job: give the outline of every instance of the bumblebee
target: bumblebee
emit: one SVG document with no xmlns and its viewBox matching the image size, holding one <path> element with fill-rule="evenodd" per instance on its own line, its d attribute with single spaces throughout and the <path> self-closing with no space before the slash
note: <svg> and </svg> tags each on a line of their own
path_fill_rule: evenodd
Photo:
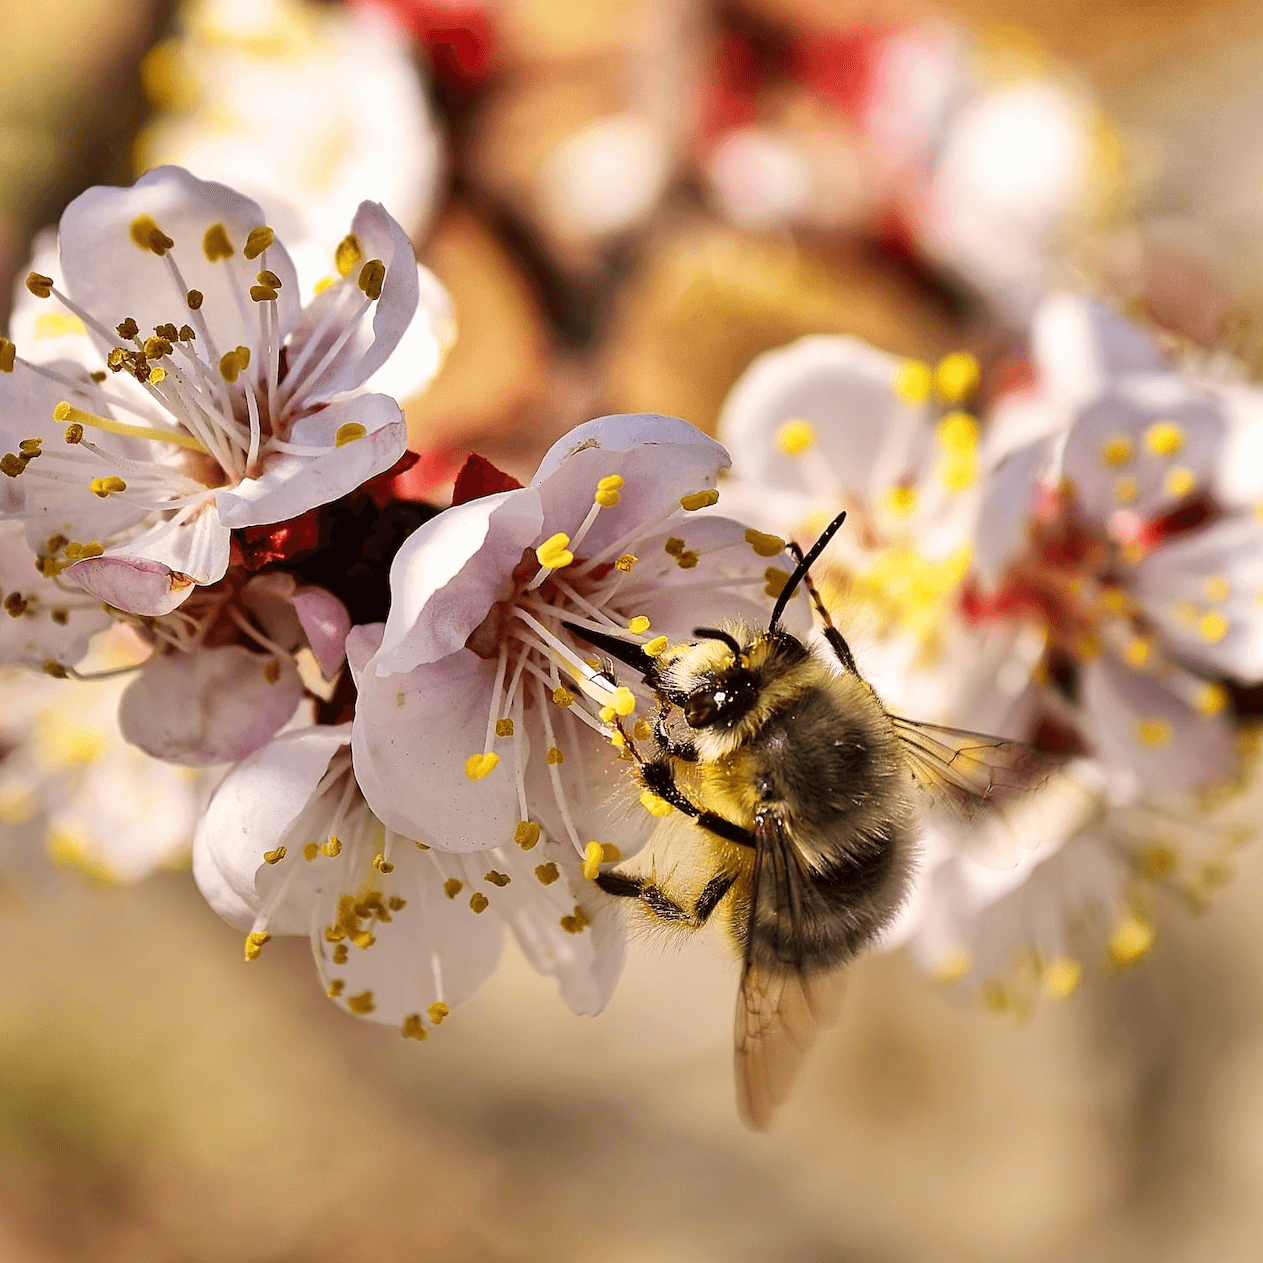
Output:
<svg viewBox="0 0 1263 1263">
<path fill-rule="evenodd" d="M 921 794 L 928 794 L 966 824 L 976 824 L 1047 779 L 1048 762 L 1022 743 L 919 723 L 891 714 L 859 672 L 848 644 L 832 623 L 809 578 L 810 568 L 846 518 L 843 512 L 828 526 L 806 555 L 793 544 L 797 564 L 763 629 L 738 624 L 694 630 L 694 639 L 653 658 L 626 641 L 578 627 L 573 632 L 638 671 L 657 696 L 651 753 L 644 753 L 619 727 L 642 787 L 686 818 L 710 875 L 686 898 L 673 895 L 662 881 L 611 869 L 600 872 L 596 882 L 610 895 L 637 900 L 659 923 L 695 930 L 718 913 L 743 960 L 735 1024 L 735 1066 L 739 1110 L 748 1124 L 763 1129 L 782 1100 L 819 1027 L 836 1015 L 846 967 L 891 924 L 907 894 L 916 859 Z M 832 658 L 778 626 L 788 602 L 801 584 L 813 599 Z"/>
</svg>

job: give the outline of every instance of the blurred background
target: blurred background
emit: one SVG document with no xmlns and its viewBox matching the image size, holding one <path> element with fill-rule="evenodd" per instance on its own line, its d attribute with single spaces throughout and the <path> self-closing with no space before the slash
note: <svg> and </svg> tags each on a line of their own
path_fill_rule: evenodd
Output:
<svg viewBox="0 0 1263 1263">
<path fill-rule="evenodd" d="M 177 159 L 216 179 L 234 169 L 283 172 L 301 202 L 381 196 L 453 295 L 461 334 L 438 381 L 406 410 L 436 499 L 469 449 L 525 477 L 553 438 L 588 417 L 639 408 L 677 414 L 711 430 L 725 393 L 755 354 L 811 332 L 849 333 L 926 360 L 966 346 L 988 367 L 1004 364 L 1038 292 L 1065 283 L 1105 292 L 1192 344 L 1256 358 L 1263 297 L 1262 5 L 1237 0 L 904 4 L 809 0 L 403 0 L 354 10 L 400 53 L 403 74 L 324 28 L 351 19 L 337 4 L 3 2 L 0 50 L 0 294 L 25 272 L 31 237 L 90 183 L 128 183 L 149 163 Z M 1021 1024 L 945 997 L 901 955 L 873 957 L 856 970 L 847 1005 L 769 1136 L 745 1133 L 732 1105 L 730 1028 L 737 969 L 718 942 L 633 942 L 625 978 L 601 1019 L 576 1019 L 509 946 L 501 972 L 424 1047 L 348 1018 L 324 1000 L 304 942 L 278 941 L 247 969 L 238 935 L 205 907 L 184 871 L 126 888 L 14 866 L 0 908 L 10 964 L 0 975 L 0 1260 L 669 1260 L 1227 1260 L 1256 1258 L 1263 1225 L 1263 968 L 1258 853 L 1249 849 L 1209 915 L 1171 920 L 1145 964 L 1042 1004 Z M 253 109 L 228 90 L 251 77 L 263 85 Z"/>
</svg>

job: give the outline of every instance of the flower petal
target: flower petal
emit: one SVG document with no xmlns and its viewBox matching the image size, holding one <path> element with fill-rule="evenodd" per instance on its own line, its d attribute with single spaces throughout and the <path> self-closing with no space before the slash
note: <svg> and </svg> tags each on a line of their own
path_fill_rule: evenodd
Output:
<svg viewBox="0 0 1263 1263">
<path fill-rule="evenodd" d="M 256 653 L 240 645 L 227 645 L 159 656 L 145 665 L 124 693 L 120 706 L 120 724 L 125 738 L 156 757 L 195 766 L 242 759 L 268 742 L 293 715 L 304 689 L 292 661 Z"/>
<path fill-rule="evenodd" d="M 280 452 L 269 457 L 262 472 L 216 494 L 219 517 L 226 527 L 235 528 L 285 521 L 344 495 L 395 464 L 407 449 L 407 427 L 397 403 L 385 395 L 363 395 L 337 401 L 304 417 L 293 426 L 289 442 L 313 450 L 309 456 Z M 353 427 L 359 437 L 348 440 L 346 427 Z"/>
</svg>

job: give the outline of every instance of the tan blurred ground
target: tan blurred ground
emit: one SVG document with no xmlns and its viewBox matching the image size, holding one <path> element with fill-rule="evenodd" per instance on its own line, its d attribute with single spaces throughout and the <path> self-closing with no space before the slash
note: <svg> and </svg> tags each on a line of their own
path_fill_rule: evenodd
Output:
<svg viewBox="0 0 1263 1263">
<path fill-rule="evenodd" d="M 673 1259 L 965 1263 L 1192 1263 L 1256 1259 L 1263 1234 L 1263 857 L 1252 851 L 1211 915 L 1167 926 L 1151 961 L 1127 976 L 1095 978 L 1072 1001 L 1045 1004 L 1024 1028 L 945 1001 L 900 957 L 871 959 L 857 970 L 848 1005 L 770 1137 L 744 1133 L 732 1109 L 729 1038 L 735 969 L 715 942 L 672 953 L 636 943 L 623 985 L 602 1019 L 577 1020 L 512 953 L 494 982 L 422 1047 L 336 1012 L 320 994 L 304 943 L 273 943 L 247 968 L 239 938 L 203 906 L 186 875 L 172 874 L 137 890 L 99 893 L 69 882 L 10 897 L 0 911 L 8 964 L 0 975 L 0 1259 L 7 1263 L 299 1263 L 410 1260 L 654 1263 Z M 759 298 L 758 277 L 791 265 L 766 242 L 750 249 L 750 292 L 736 295 L 706 272 L 706 258 L 737 247 L 728 231 L 674 224 L 632 274 L 608 344 L 587 359 L 557 353 L 504 254 L 463 211 L 445 219 L 429 249 L 467 314 L 464 335 L 512 339 L 514 356 L 463 349 L 429 407 L 458 433 L 484 433 L 507 464 L 602 402 L 673 410 L 706 422 L 748 355 L 811 328 L 852 330 L 928 356 L 951 344 L 959 331 L 889 275 L 848 257 L 797 258 L 796 307 Z M 963 0 L 952 11 L 982 23 L 1024 22 L 1096 84 L 1146 169 L 1166 158 L 1149 205 L 1199 237 L 1248 302 L 1263 294 L 1258 132 L 1263 5 L 1065 0 L 1037 7 Z M 0 272 L 19 268 L 22 236 L 88 179 L 127 179 L 126 144 L 139 107 L 128 85 L 159 5 L 60 0 L 39 6 L 5 0 L 0 15 Z M 567 24 L 563 5 L 516 0 L 515 38 L 572 52 L 621 28 L 611 22 Z M 839 16 L 853 9 L 825 0 L 763 0 L 748 7 Z M 506 435 L 533 423 L 516 450 Z"/>
</svg>

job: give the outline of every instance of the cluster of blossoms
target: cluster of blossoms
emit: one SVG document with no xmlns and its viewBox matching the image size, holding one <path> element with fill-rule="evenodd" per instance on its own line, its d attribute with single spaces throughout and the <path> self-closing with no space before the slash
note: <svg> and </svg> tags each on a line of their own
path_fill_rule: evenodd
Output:
<svg viewBox="0 0 1263 1263">
<path fill-rule="evenodd" d="M 636 783 L 626 742 L 651 739 L 652 691 L 593 651 L 614 638 L 653 658 L 705 625 L 764 625 L 796 562 L 785 539 L 811 540 L 843 508 L 849 521 L 817 568 L 817 585 L 882 699 L 899 714 L 1023 739 L 1062 758 L 1065 770 L 1013 829 L 1007 868 L 987 865 L 947 821 L 929 820 L 917 887 L 895 931 L 937 975 L 981 990 L 997 1008 L 1022 1012 L 1036 987 L 1068 995 L 1093 953 L 1128 964 L 1151 946 L 1158 890 L 1201 902 L 1224 877 L 1249 815 L 1251 690 L 1263 682 L 1263 488 L 1256 479 L 1263 418 L 1255 390 L 1178 367 L 1148 335 L 1099 303 L 1056 296 L 1036 313 L 1025 384 L 989 395 L 977 362 L 960 352 L 930 367 L 844 338 L 811 338 L 757 360 L 733 390 L 719 423 L 727 449 L 681 420 L 652 414 L 599 417 L 553 445 L 527 486 L 471 456 L 445 509 L 407 500 L 408 433 L 384 379 L 417 390 L 435 372 L 451 336 L 451 305 L 393 218 L 375 202 L 359 205 L 321 276 L 304 276 L 256 202 L 177 168 L 157 168 L 128 189 L 94 188 L 71 204 L 18 294 L 11 339 L 0 342 L 0 566 L 3 662 L 43 669 L 7 713 L 9 754 L 0 765 L 0 820 L 43 835 L 55 857 L 100 877 L 134 877 L 177 854 L 195 815 L 193 874 L 212 907 L 243 932 L 249 961 L 276 935 L 307 935 L 326 991 L 343 1008 L 422 1040 L 495 969 L 506 928 L 577 1013 L 598 1012 L 619 979 L 624 916 L 594 878 L 640 849 L 672 807 Z M 49 687 L 96 690 L 69 718 L 46 694 Z M 806 635 L 810 602 L 801 590 L 784 611 L 783 626 Z M 119 824 L 118 807 L 143 798 L 145 819 Z"/>
<path fill-rule="evenodd" d="M 1199 906 L 1229 874 L 1231 851 L 1250 834 L 1254 687 L 1263 682 L 1263 494 L 1247 458 L 1259 441 L 1259 393 L 1240 383 L 1210 380 L 1177 366 L 1150 335 L 1099 303 L 1063 295 L 1045 300 L 1033 322 L 1031 371 L 1025 384 L 1000 393 L 983 412 L 968 405 L 980 385 L 977 363 L 957 353 L 933 368 L 841 338 L 811 338 L 757 360 L 730 395 L 720 422 L 738 481 L 728 492 L 761 527 L 802 536 L 846 506 L 856 526 L 823 560 L 819 580 L 877 690 L 894 709 L 951 725 L 1021 738 L 1066 759 L 1068 779 L 1041 804 L 1039 833 L 1022 838 L 1016 865 L 984 865 L 942 828 L 928 827 L 920 881 L 896 933 L 938 977 L 981 988 L 993 1007 L 1022 1013 L 1036 988 L 1067 995 L 1097 952 L 1120 966 L 1143 957 L 1155 939 L 1156 894 L 1165 890 Z"/>
</svg>

